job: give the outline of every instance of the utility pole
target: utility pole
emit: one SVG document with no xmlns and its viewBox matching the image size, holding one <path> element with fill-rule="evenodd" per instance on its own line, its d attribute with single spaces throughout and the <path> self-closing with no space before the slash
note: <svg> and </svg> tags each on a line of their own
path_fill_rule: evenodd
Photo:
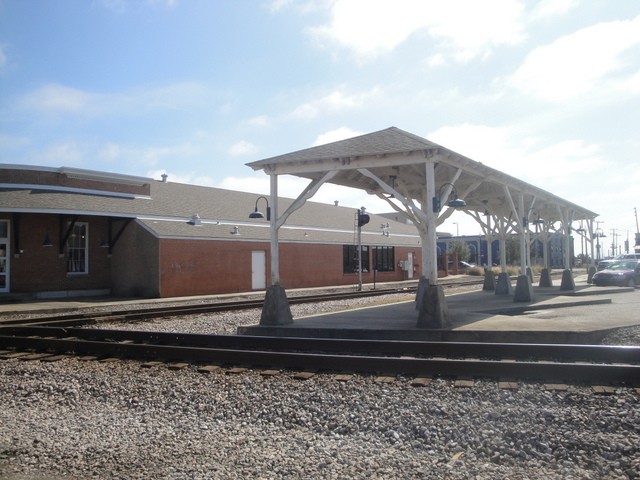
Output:
<svg viewBox="0 0 640 480">
<path fill-rule="evenodd" d="M 362 226 L 366 225 L 369 222 L 370 218 L 365 212 L 365 207 L 361 207 L 357 212 L 357 222 L 358 262 L 358 291 L 362 291 L 362 245 L 361 236 Z"/>
<path fill-rule="evenodd" d="M 597 256 L 596 254 L 597 259 L 597 263 L 600 261 L 601 257 L 600 242 L 600 238 L 604 236 L 601 230 L 599 225 L 605 222 L 601 221 L 596 221 L 596 228 L 595 233 L 597 245 L 596 244 Z"/>
<path fill-rule="evenodd" d="M 637 210 L 634 206 L 634 211 L 636 223 L 635 243 L 635 247 L 633 251 L 640 252 L 640 227 L 639 227 Z"/>
</svg>

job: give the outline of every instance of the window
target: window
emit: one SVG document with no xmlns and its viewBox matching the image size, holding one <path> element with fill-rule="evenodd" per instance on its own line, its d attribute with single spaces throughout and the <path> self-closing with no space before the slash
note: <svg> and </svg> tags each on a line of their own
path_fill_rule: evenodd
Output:
<svg viewBox="0 0 640 480">
<path fill-rule="evenodd" d="M 71 233 L 68 238 L 66 246 L 67 252 L 67 272 L 71 274 L 84 274 L 88 273 L 88 259 L 87 250 L 88 224 L 84 222 L 76 222 L 73 226 Z"/>
<path fill-rule="evenodd" d="M 394 250 L 394 246 L 378 246 L 373 248 L 373 256 L 374 268 L 379 272 L 389 272 L 395 270 Z"/>
<path fill-rule="evenodd" d="M 343 245 L 343 273 L 358 273 L 358 245 Z M 369 246 L 362 246 L 362 272 L 369 272 Z"/>
</svg>

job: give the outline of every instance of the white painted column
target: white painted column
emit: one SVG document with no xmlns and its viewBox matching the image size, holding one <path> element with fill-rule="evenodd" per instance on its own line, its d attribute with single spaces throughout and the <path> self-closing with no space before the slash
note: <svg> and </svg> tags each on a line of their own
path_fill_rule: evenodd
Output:
<svg viewBox="0 0 640 480">
<path fill-rule="evenodd" d="M 271 264 L 271 285 L 279 285 L 280 281 L 279 268 L 279 255 L 278 232 L 278 180 L 276 174 L 270 174 L 270 204 L 271 208 L 270 231 L 270 242 Z"/>
<path fill-rule="evenodd" d="M 524 195 L 520 193 L 519 198 L 518 211 L 519 217 L 518 219 L 520 235 L 520 254 L 521 260 L 520 265 L 521 271 L 521 275 L 526 275 L 527 261 L 528 252 L 526 247 L 527 241 L 526 237 L 527 229 L 525 222 L 526 218 L 524 204 Z"/>
<path fill-rule="evenodd" d="M 432 199 L 436 196 L 435 181 L 435 169 L 433 160 L 427 160 L 425 164 L 425 191 L 426 199 L 424 207 L 425 219 L 425 224 L 421 236 L 423 239 L 423 252 L 422 259 L 424 276 L 428 279 L 430 285 L 435 285 L 437 282 L 437 245 L 436 226 L 437 212 L 433 212 L 433 206 Z"/>
</svg>

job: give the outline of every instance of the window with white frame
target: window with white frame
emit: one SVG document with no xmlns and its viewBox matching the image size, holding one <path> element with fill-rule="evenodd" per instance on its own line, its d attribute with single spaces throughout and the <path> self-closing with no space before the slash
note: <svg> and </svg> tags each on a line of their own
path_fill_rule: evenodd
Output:
<svg viewBox="0 0 640 480">
<path fill-rule="evenodd" d="M 73 226 L 72 230 L 68 238 L 66 246 L 67 252 L 67 272 L 70 274 L 84 274 L 88 273 L 88 251 L 87 247 L 88 243 L 88 223 L 84 222 L 76 222 Z"/>
</svg>

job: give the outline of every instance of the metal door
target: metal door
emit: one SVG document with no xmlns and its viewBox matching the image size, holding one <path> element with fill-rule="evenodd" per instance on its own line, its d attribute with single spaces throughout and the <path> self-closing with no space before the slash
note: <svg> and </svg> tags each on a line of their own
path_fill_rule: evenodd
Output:
<svg viewBox="0 0 640 480">
<path fill-rule="evenodd" d="M 252 251 L 252 290 L 262 290 L 266 288 L 266 251 Z"/>
<path fill-rule="evenodd" d="M 408 254 L 408 258 L 407 263 L 408 261 L 407 272 L 407 278 L 409 279 L 413 279 L 414 269 L 414 261 L 413 252 L 409 252 Z"/>
<path fill-rule="evenodd" d="M 9 292 L 9 277 L 10 258 L 9 251 L 10 253 L 9 232 L 9 220 L 0 220 L 0 292 Z"/>
</svg>

